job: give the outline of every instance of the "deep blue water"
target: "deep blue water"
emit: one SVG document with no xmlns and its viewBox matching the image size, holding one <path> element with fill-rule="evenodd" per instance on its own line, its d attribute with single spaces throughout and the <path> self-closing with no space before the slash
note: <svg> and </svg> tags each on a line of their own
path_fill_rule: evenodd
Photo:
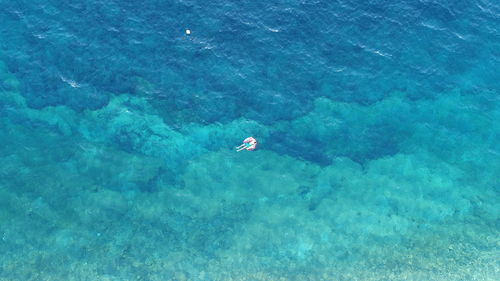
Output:
<svg viewBox="0 0 500 281">
<path fill-rule="evenodd" d="M 0 1 L 0 253 L 0 280 L 500 280 L 498 259 L 500 167 L 500 4 L 492 0 L 454 1 L 242 1 L 81 1 Z M 237 152 L 233 148 L 250 135 L 258 140 L 257 150 Z"/>
</svg>

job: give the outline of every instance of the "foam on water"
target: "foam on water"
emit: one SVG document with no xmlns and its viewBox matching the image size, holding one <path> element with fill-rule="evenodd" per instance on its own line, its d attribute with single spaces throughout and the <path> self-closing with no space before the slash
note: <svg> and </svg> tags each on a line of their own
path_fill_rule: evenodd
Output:
<svg viewBox="0 0 500 281">
<path fill-rule="evenodd" d="M 382 1 L 281 1 L 277 3 L 246 1 L 232 3 L 225 1 L 90 1 L 68 4 L 56 1 L 0 1 L 0 221 L 0 280 L 499 280 L 498 260 L 500 167 L 500 85 L 497 77 L 500 66 L 500 7 L 495 1 L 408 1 L 389 3 Z M 250 134 L 259 140 L 257 151 L 235 153 L 233 147 Z"/>
</svg>

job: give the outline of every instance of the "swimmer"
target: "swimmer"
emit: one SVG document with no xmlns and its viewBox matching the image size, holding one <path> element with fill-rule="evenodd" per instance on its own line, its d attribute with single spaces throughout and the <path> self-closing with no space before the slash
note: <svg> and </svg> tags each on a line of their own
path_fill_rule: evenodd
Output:
<svg viewBox="0 0 500 281">
<path fill-rule="evenodd" d="M 252 137 L 247 137 L 240 146 L 236 147 L 236 148 L 238 152 L 244 149 L 248 150 L 246 151 L 251 151 L 255 149 L 257 144 L 257 141 Z"/>
</svg>

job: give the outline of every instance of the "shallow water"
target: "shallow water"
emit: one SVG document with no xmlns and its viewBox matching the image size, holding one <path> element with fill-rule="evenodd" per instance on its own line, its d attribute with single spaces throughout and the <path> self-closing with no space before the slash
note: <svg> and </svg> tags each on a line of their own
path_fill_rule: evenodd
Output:
<svg viewBox="0 0 500 281">
<path fill-rule="evenodd" d="M 0 244 L 0 280 L 500 280 L 499 248 L 500 132 L 500 5 L 491 0 L 459 1 L 280 1 L 276 3 L 245 1 L 96 1 L 69 4 L 62 1 L 0 1 Z M 250 135 L 259 140 L 257 151 L 236 153 L 233 148 Z"/>
</svg>

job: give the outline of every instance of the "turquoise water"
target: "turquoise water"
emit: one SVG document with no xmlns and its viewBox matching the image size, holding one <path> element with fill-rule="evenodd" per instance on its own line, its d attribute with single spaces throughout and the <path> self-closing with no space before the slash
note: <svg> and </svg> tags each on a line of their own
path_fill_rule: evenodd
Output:
<svg viewBox="0 0 500 281">
<path fill-rule="evenodd" d="M 0 0 L 0 280 L 415 280 L 500 280 L 500 121 L 500 5 L 494 0 L 452 1 L 236 1 L 110 1 Z M 258 139 L 257 150 L 238 152 L 234 150 L 248 135 Z"/>
</svg>

